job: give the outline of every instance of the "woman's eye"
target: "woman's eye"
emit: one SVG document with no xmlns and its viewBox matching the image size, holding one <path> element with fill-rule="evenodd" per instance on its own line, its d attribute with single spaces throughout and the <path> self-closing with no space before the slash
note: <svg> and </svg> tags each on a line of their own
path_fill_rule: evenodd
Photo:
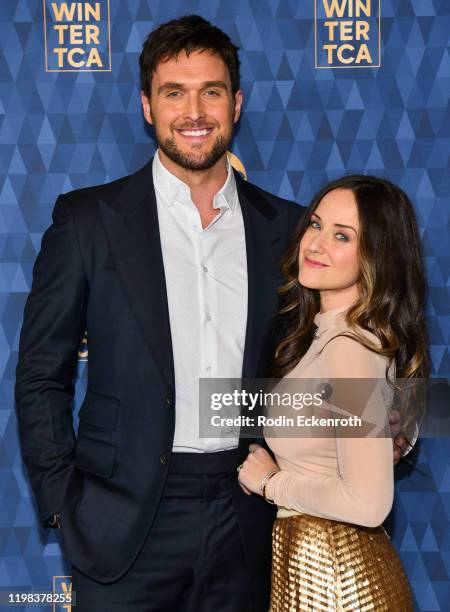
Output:
<svg viewBox="0 0 450 612">
<path fill-rule="evenodd" d="M 337 233 L 336 236 L 338 240 L 344 242 L 348 242 L 349 240 L 348 236 L 342 233 Z"/>
<path fill-rule="evenodd" d="M 309 224 L 309 226 L 314 228 L 316 229 L 320 229 L 320 225 L 317 221 L 313 220 L 311 220 Z"/>
</svg>

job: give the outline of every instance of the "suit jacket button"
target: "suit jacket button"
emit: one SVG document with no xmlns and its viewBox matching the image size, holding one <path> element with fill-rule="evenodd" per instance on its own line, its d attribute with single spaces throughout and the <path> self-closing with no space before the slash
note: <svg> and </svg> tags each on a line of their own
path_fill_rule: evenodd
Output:
<svg viewBox="0 0 450 612">
<path fill-rule="evenodd" d="M 165 454 L 161 454 L 160 457 L 160 463 L 163 465 L 167 465 L 168 461 L 168 459 L 166 455 Z"/>
<path fill-rule="evenodd" d="M 165 399 L 165 402 L 167 406 L 172 406 L 173 404 L 173 400 L 172 396 L 168 395 Z"/>
</svg>

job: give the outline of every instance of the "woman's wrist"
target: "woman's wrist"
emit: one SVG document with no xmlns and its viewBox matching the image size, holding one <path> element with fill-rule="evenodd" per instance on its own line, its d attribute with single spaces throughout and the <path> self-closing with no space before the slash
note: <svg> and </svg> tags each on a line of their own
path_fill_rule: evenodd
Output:
<svg viewBox="0 0 450 612">
<path fill-rule="evenodd" d="M 271 470 L 265 475 L 261 481 L 260 486 L 260 491 L 262 496 L 268 503 L 275 504 L 274 500 L 269 498 L 267 495 L 267 487 L 269 482 L 275 475 L 281 471 L 278 467 Z"/>
</svg>

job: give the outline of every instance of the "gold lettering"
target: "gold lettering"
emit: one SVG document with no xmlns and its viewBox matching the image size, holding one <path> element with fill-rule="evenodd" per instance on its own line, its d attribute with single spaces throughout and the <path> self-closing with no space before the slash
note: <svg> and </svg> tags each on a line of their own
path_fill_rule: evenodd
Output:
<svg viewBox="0 0 450 612">
<path fill-rule="evenodd" d="M 54 54 L 55 52 L 58 58 L 58 68 L 63 68 L 64 64 L 64 55 L 67 53 L 68 49 L 66 48 L 54 48 Z"/>
<path fill-rule="evenodd" d="M 371 0 L 359 0 L 358 1 L 356 5 L 356 12 L 355 16 L 360 17 L 362 11 L 368 17 L 372 16 L 371 15 Z"/>
<path fill-rule="evenodd" d="M 331 0 L 331 7 L 329 4 L 328 0 L 323 0 L 323 4 L 327 19 L 335 15 L 335 13 L 337 17 L 343 17 L 347 6 L 348 0 L 341 0 L 341 4 L 339 6 L 339 0 Z M 348 16 L 351 16 L 350 12 Z"/>
<path fill-rule="evenodd" d="M 340 39 L 344 41 L 348 41 L 353 40 L 353 21 L 341 21 L 339 25 L 340 25 Z"/>
<path fill-rule="evenodd" d="M 58 44 L 64 44 L 65 40 L 65 33 L 64 35 L 65 30 L 67 30 L 69 26 L 66 24 L 57 24 L 53 26 L 54 28 L 58 33 Z"/>
<path fill-rule="evenodd" d="M 344 64 L 348 64 L 353 63 L 354 59 L 355 59 L 353 55 L 346 57 L 345 58 L 343 54 L 344 50 L 349 50 L 350 52 L 354 51 L 354 47 L 349 44 L 345 44 L 340 46 L 337 50 L 337 57 L 340 62 Z"/>
<path fill-rule="evenodd" d="M 89 44 L 94 44 L 99 45 L 100 43 L 99 39 L 100 29 L 97 25 L 78 25 L 56 24 L 52 27 L 58 32 L 58 44 L 63 45 L 65 42 L 65 33 L 68 29 L 69 35 L 69 40 L 71 45 L 79 45 L 84 43 Z"/>
<path fill-rule="evenodd" d="M 101 17 L 101 4 L 97 1 L 94 7 L 91 3 L 76 2 L 72 2 L 69 9 L 68 3 L 64 2 L 59 5 L 55 2 L 52 2 L 53 13 L 56 21 L 67 21 L 69 22 L 74 20 L 75 12 L 76 10 L 78 21 L 90 21 L 92 17 L 95 21 L 100 21 Z"/>
<path fill-rule="evenodd" d="M 323 46 L 327 53 L 327 62 L 328 64 L 332 64 L 333 62 L 333 51 L 338 48 L 336 44 L 327 44 Z"/>
<path fill-rule="evenodd" d="M 99 40 L 100 28 L 96 25 L 87 25 L 85 26 L 86 34 L 86 44 L 94 44 L 98 45 L 100 44 Z"/>
<path fill-rule="evenodd" d="M 100 21 L 101 17 L 100 8 L 101 4 L 98 2 L 96 3 L 95 4 L 95 9 L 91 4 L 87 3 L 84 5 L 85 9 L 85 16 L 84 20 L 89 22 L 91 15 L 95 21 Z"/>
<path fill-rule="evenodd" d="M 365 43 L 362 43 L 359 49 L 355 63 L 359 64 L 361 61 L 365 61 L 370 64 L 374 63 L 373 62 L 368 47 Z"/>
<path fill-rule="evenodd" d="M 84 66 L 85 64 L 84 60 L 82 60 L 76 61 L 74 57 L 76 55 L 74 54 L 81 55 L 85 55 L 85 51 L 81 48 L 72 48 L 74 49 L 70 49 L 67 55 L 68 57 L 68 62 L 70 66 L 77 68 Z"/>
<path fill-rule="evenodd" d="M 358 50 L 356 57 L 351 53 L 355 51 L 355 46 L 348 44 L 344 44 L 340 46 L 336 44 L 327 44 L 323 46 L 324 49 L 327 53 L 327 62 L 330 66 L 334 61 L 334 53 L 336 50 L 336 59 L 341 63 L 346 65 L 351 63 L 360 64 L 363 60 L 369 64 L 373 63 L 371 55 L 367 45 L 363 42 Z"/>
<path fill-rule="evenodd" d="M 365 21 L 357 21 L 356 24 L 356 40 L 361 40 L 361 38 L 364 38 L 365 40 L 369 40 L 369 36 L 368 34 L 370 27 L 369 23 Z"/>
<path fill-rule="evenodd" d="M 84 40 L 83 33 L 84 26 L 82 25 L 71 25 L 70 28 L 70 44 L 83 44 Z"/>
<path fill-rule="evenodd" d="M 52 6 L 54 16 L 56 21 L 73 21 L 74 14 L 76 7 L 76 3 L 72 3 L 69 10 L 68 5 L 65 1 L 58 7 L 57 3 L 53 1 Z"/>
<path fill-rule="evenodd" d="M 101 19 L 101 3 L 79 2 L 51 2 L 54 19 L 53 29 L 56 33 L 58 47 L 53 49 L 57 59 L 57 65 L 59 69 L 69 66 L 75 69 L 85 67 L 102 68 L 103 64 L 99 49 L 95 47 L 83 49 L 84 45 L 100 45 L 101 28 L 97 25 L 81 23 L 58 23 L 62 22 L 91 21 Z"/>
<path fill-rule="evenodd" d="M 371 0 L 346 0 L 331 0 L 331 5 L 328 0 L 323 0 L 323 5 L 327 19 L 335 15 L 341 18 L 347 13 L 347 17 L 360 17 L 362 12 L 369 18 L 371 15 Z"/>
<path fill-rule="evenodd" d="M 325 21 L 324 24 L 325 27 L 328 27 L 328 40 L 333 41 L 335 40 L 335 28 L 338 24 L 338 21 Z"/>
<path fill-rule="evenodd" d="M 97 48 L 93 47 L 90 51 L 86 65 L 88 68 L 93 64 L 97 65 L 99 68 L 104 66 L 102 62 Z"/>
<path fill-rule="evenodd" d="M 70 582 L 68 587 L 66 582 L 62 580 L 61 584 L 62 590 L 66 595 L 68 592 L 72 592 L 72 583 Z M 72 608 L 71 604 L 65 603 L 67 604 L 63 604 L 63 609 L 67 610 L 67 612 L 71 612 Z"/>
</svg>

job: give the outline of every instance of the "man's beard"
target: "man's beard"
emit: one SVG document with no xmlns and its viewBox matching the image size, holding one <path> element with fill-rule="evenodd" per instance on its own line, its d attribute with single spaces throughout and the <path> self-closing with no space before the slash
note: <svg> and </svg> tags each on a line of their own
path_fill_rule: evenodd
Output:
<svg viewBox="0 0 450 612">
<path fill-rule="evenodd" d="M 182 152 L 177 146 L 174 138 L 167 138 L 164 140 L 159 140 L 156 132 L 159 147 L 167 156 L 171 160 L 178 165 L 187 170 L 194 171 L 200 171 L 207 170 L 214 166 L 227 151 L 231 140 L 225 140 L 220 134 L 216 139 L 210 151 L 199 157 Z"/>
</svg>

